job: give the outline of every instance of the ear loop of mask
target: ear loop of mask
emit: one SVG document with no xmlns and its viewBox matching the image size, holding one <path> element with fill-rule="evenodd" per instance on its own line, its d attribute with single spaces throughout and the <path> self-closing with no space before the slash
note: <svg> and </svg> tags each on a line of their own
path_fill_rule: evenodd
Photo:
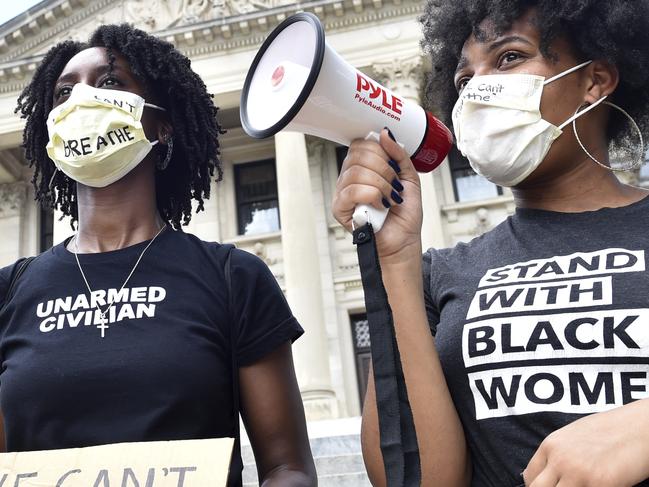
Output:
<svg viewBox="0 0 649 487">
<path fill-rule="evenodd" d="M 573 123 L 573 127 L 577 119 L 591 110 L 597 107 L 599 104 L 604 103 L 607 96 L 604 96 L 598 100 L 594 103 L 587 106 L 583 111 L 579 112 L 579 107 L 573 115 L 567 120 L 558 127 L 561 131 L 562 130 L 571 123 Z"/>
<path fill-rule="evenodd" d="M 571 122 L 576 139 L 581 148 L 588 157 L 596 163 L 608 170 L 621 172 L 622 171 L 628 171 L 638 169 L 644 162 L 644 142 L 642 132 L 637 124 L 631 115 L 619 106 L 613 103 L 605 101 L 606 96 L 605 96 L 581 112 L 577 109 L 574 116 L 565 124 L 562 125 L 562 127 Z M 605 165 L 595 158 L 585 147 L 578 134 L 576 126 L 576 119 L 593 108 L 600 104 L 602 103 L 616 109 L 629 119 L 633 127 L 638 134 L 640 143 L 640 154 L 637 161 L 627 167 L 615 168 Z"/>
<path fill-rule="evenodd" d="M 572 123 L 574 133 L 577 141 L 581 148 L 588 157 L 599 165 L 609 170 L 616 171 L 624 171 L 636 169 L 642 165 L 644 161 L 644 145 L 642 133 L 639 127 L 633 118 L 622 108 L 612 103 L 604 100 L 608 97 L 604 96 L 580 112 L 580 107 L 576 110 L 574 115 L 557 128 L 563 130 L 568 124 Z M 630 120 L 632 125 L 638 134 L 640 142 L 640 155 L 637 162 L 628 167 L 617 168 L 613 168 L 602 163 L 595 158 L 585 147 L 579 137 L 576 127 L 576 119 L 603 103 L 618 110 Z M 544 86 L 586 66 L 593 61 L 589 60 L 554 76 L 545 80 Z"/>
<path fill-rule="evenodd" d="M 167 111 L 165 108 L 149 103 L 144 103 L 144 106 L 166 112 Z M 151 142 L 151 147 L 152 147 L 158 144 L 160 140 L 156 139 L 155 141 Z"/>
<path fill-rule="evenodd" d="M 578 70 L 592 63 L 592 60 L 589 60 L 573 67 L 554 76 L 545 80 L 543 84 L 546 85 Z"/>
<path fill-rule="evenodd" d="M 144 106 L 147 107 L 155 109 L 162 111 L 168 111 L 164 108 L 150 103 L 146 103 L 145 101 Z"/>
<path fill-rule="evenodd" d="M 52 186 L 56 175 L 59 169 L 55 165 L 55 170 L 49 182 L 48 186 L 49 190 L 52 190 Z"/>
</svg>

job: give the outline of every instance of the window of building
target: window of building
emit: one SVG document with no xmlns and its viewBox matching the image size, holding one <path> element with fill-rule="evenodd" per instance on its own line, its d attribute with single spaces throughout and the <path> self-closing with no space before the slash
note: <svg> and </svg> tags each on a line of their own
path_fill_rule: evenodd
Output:
<svg viewBox="0 0 649 487">
<path fill-rule="evenodd" d="M 238 164 L 234 166 L 238 223 L 238 234 L 243 235 L 251 235 L 279 231 L 280 225 L 277 184 L 274 158 L 245 164 Z"/>
<path fill-rule="evenodd" d="M 493 198 L 502 195 L 502 188 L 492 183 L 483 177 L 475 173 L 467 160 L 454 145 L 449 154 L 449 160 L 456 201 L 461 202 L 465 202 Z"/>
<path fill-rule="evenodd" d="M 361 404 L 363 404 L 368 382 L 371 359 L 369 323 L 368 325 L 367 314 L 360 314 L 350 315 L 350 319 L 351 323 L 357 374 L 359 393 Z"/>
<path fill-rule="evenodd" d="M 47 250 L 53 246 L 54 220 L 54 212 L 49 208 L 40 208 L 39 225 L 39 251 L 42 252 Z"/>
</svg>

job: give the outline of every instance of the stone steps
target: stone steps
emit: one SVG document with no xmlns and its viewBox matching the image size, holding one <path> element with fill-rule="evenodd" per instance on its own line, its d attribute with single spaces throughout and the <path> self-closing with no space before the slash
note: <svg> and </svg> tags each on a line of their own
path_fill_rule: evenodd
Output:
<svg viewBox="0 0 649 487">
<path fill-rule="evenodd" d="M 366 472 L 364 470 L 361 472 L 349 473 L 333 475 L 318 476 L 318 487 L 372 487 L 368 479 Z"/>
<path fill-rule="evenodd" d="M 361 454 L 352 455 L 320 457 L 315 457 L 316 470 L 318 473 L 318 483 L 319 487 L 371 487 L 366 474 Z M 243 482 L 243 487 L 258 487 L 257 474 L 254 464 L 249 464 L 244 466 Z"/>
<path fill-rule="evenodd" d="M 360 438 L 360 421 L 356 418 L 323 422 L 318 425 L 309 424 L 310 443 L 318 476 L 319 487 L 370 487 L 371 485 L 367 477 L 361 453 Z M 244 487 L 258 487 L 257 474 L 251 447 L 244 439 L 242 443 L 242 457 L 244 465 L 243 482 Z"/>
</svg>

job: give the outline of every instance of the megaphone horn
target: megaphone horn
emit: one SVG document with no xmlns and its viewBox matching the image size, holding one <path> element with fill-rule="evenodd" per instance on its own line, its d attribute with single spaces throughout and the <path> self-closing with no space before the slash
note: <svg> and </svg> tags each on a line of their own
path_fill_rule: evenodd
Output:
<svg viewBox="0 0 649 487">
<path fill-rule="evenodd" d="M 452 144 L 452 135 L 446 126 L 415 103 L 400 97 L 348 64 L 326 43 L 324 30 L 318 18 L 314 14 L 303 12 L 287 18 L 271 32 L 256 55 L 246 77 L 241 97 L 240 113 L 243 129 L 254 138 L 267 138 L 282 130 L 294 131 L 316 136 L 348 146 L 354 139 L 371 137 L 377 140 L 380 129 L 386 126 L 396 133 L 418 172 L 431 172 L 444 160 Z M 353 219 L 358 226 L 370 221 L 375 231 L 380 230 L 387 215 L 387 209 L 363 205 L 356 209 Z"/>
</svg>

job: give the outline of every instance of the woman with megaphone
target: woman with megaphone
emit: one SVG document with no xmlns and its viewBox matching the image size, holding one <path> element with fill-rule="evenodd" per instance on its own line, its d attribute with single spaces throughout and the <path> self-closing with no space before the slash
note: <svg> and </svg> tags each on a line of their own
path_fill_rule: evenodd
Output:
<svg viewBox="0 0 649 487">
<path fill-rule="evenodd" d="M 418 175 L 398 142 L 400 134 L 384 130 L 379 141 L 354 140 L 342 167 L 332 208 L 338 221 L 351 231 L 354 208 L 361 204 L 392 207 L 376 239 L 384 284 L 392 310 L 403 371 L 417 434 L 423 486 L 555 487 L 649 485 L 649 275 L 647 268 L 649 201 L 646 190 L 619 182 L 613 170 L 636 170 L 644 159 L 643 141 L 649 133 L 649 1 L 556 1 L 430 0 L 422 20 L 433 67 L 428 93 L 446 120 L 452 121 L 457 145 L 475 171 L 497 185 L 512 187 L 517 211 L 485 235 L 450 249 L 422 251 L 420 241 L 422 213 Z M 363 413 L 363 454 L 373 485 L 385 485 L 374 389 L 371 378 Z"/>
<path fill-rule="evenodd" d="M 101 25 L 85 43 L 65 41 L 49 49 L 18 101 L 18 110 L 26 122 L 23 139 L 27 159 L 34 170 L 35 199 L 72 219 L 76 234 L 31 260 L 22 260 L 0 270 L 0 389 L 4 431 L 0 431 L 0 442 L 9 452 L 74 448 L 114 443 L 234 437 L 236 441 L 227 484 L 234 487 L 242 485 L 242 462 L 239 446 L 239 415 L 243 418 L 254 451 L 259 480 L 266 487 L 309 487 L 317 484 L 301 398 L 292 363 L 291 342 L 303 334 L 269 268 L 257 257 L 228 245 L 204 241 L 181 230 L 209 196 L 212 183 L 222 177 L 218 138 L 223 132 L 217 120 L 217 110 L 201 78 L 190 68 L 190 61 L 168 42 L 127 25 Z"/>
</svg>

